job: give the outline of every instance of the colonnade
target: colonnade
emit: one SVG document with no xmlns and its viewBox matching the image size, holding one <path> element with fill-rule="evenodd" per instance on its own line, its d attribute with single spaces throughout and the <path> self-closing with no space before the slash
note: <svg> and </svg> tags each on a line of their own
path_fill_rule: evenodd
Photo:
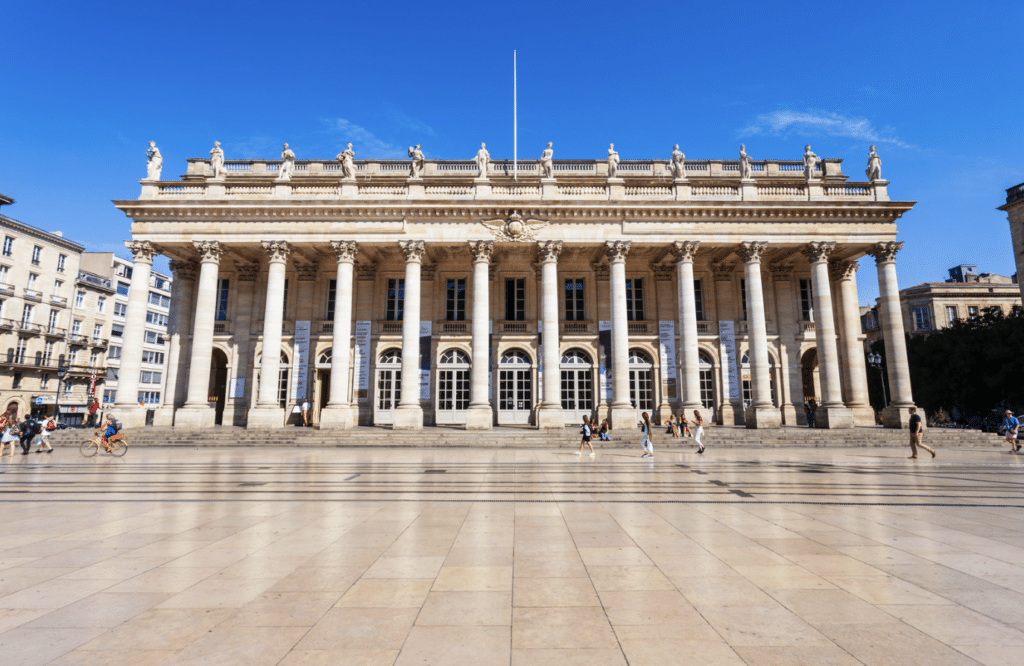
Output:
<svg viewBox="0 0 1024 666">
<path fill-rule="evenodd" d="M 802 249 L 811 264 L 815 332 L 823 396 L 817 419 L 828 428 L 853 427 L 855 411 L 868 408 L 866 371 L 859 339 L 859 310 L 855 295 L 856 262 L 830 262 L 835 242 L 811 242 Z M 214 411 L 207 401 L 214 328 L 218 269 L 224 247 L 217 241 L 193 242 L 200 258 L 197 296 L 191 301 L 193 270 L 174 261 L 175 299 L 172 303 L 170 365 L 164 410 L 173 408 L 187 380 L 186 402 L 173 414 L 176 426 L 205 427 L 214 424 Z M 286 419 L 279 404 L 276 381 L 281 355 L 286 264 L 292 249 L 286 241 L 263 241 L 268 265 L 259 390 L 255 406 L 248 414 L 247 428 L 278 428 Z M 781 425 L 781 412 L 772 403 L 761 259 L 770 244 L 754 241 L 741 243 L 736 251 L 743 258 L 750 357 L 752 402 L 745 415 L 746 427 L 769 428 Z M 348 377 L 353 295 L 353 274 L 358 245 L 353 241 L 331 241 L 337 257 L 332 359 L 329 401 L 321 414 L 321 427 L 345 428 L 357 425 L 357 409 Z M 895 270 L 895 256 L 903 243 L 878 243 L 871 252 L 877 262 L 882 320 L 892 401 L 883 418 L 889 427 L 905 427 L 912 398 Z M 405 259 L 401 397 L 394 415 L 394 429 L 418 429 L 424 427 L 419 392 L 420 279 L 425 242 L 411 240 L 398 242 Z M 626 260 L 633 242 L 627 240 L 606 241 L 605 250 L 610 266 L 612 394 L 610 417 L 614 426 L 631 427 L 637 414 L 630 400 Z M 557 268 L 562 242 L 540 240 L 542 363 L 546 370 L 537 424 L 543 428 L 563 428 L 559 372 L 559 292 Z M 116 406 L 125 421 L 134 426 L 138 410 L 135 401 L 141 364 L 149 273 L 154 251 L 148 242 L 126 242 L 136 261 L 131 284 Z M 682 407 L 688 411 L 701 408 L 698 349 L 698 332 L 693 263 L 700 241 L 677 241 L 673 244 L 678 292 L 679 363 Z M 473 259 L 472 358 L 487 360 L 489 352 L 489 270 L 494 242 L 469 241 Z M 494 415 L 488 396 L 488 369 L 486 361 L 472 363 L 467 429 L 491 429 Z M 837 291 L 841 299 L 840 324 L 847 394 L 844 402 L 829 273 L 838 280 Z M 177 372 L 184 361 L 180 341 L 189 331 L 179 320 L 183 308 L 193 311 L 192 342 L 186 372 Z"/>
</svg>

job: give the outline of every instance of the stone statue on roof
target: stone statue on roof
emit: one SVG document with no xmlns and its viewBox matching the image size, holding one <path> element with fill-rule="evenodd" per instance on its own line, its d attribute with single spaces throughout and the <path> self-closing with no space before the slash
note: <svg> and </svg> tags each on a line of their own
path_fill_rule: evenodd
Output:
<svg viewBox="0 0 1024 666">
<path fill-rule="evenodd" d="M 739 160 L 739 171 L 741 180 L 750 180 L 753 178 L 751 161 L 745 150 L 745 145 L 741 144 Z"/>
<path fill-rule="evenodd" d="M 542 153 L 540 160 L 542 178 L 550 179 L 554 179 L 553 170 L 553 155 L 552 142 L 548 142 L 546 148 Z"/>
<path fill-rule="evenodd" d="M 489 153 L 486 149 L 486 144 L 482 142 L 481 147 L 474 159 L 478 167 L 479 171 L 478 178 L 483 179 L 487 179 L 488 167 L 490 157 Z"/>
<path fill-rule="evenodd" d="M 411 178 L 420 178 L 425 166 L 425 157 L 421 149 L 421 145 L 417 143 L 415 147 L 410 147 L 408 151 L 408 155 L 411 159 Z"/>
<path fill-rule="evenodd" d="M 868 181 L 882 180 L 881 173 L 881 161 L 876 151 L 876 146 L 871 144 L 866 172 Z"/>
<path fill-rule="evenodd" d="M 670 165 L 674 179 L 685 179 L 685 154 L 679 150 L 679 146 L 677 143 L 673 148 Z"/>
<path fill-rule="evenodd" d="M 159 150 L 154 141 L 149 141 L 149 148 L 146 153 L 147 157 L 147 175 L 146 180 L 156 181 L 160 181 L 163 160 Z"/>
<path fill-rule="evenodd" d="M 294 171 L 294 167 L 295 155 L 293 151 L 289 149 L 289 144 L 284 142 L 281 157 L 283 160 L 279 168 L 279 175 L 277 180 L 284 181 L 289 181 Z"/>
<path fill-rule="evenodd" d="M 815 177 L 815 169 L 819 161 L 818 155 L 811 151 L 811 145 L 806 145 L 803 159 L 804 163 L 805 179 L 809 181 Z"/>
<path fill-rule="evenodd" d="M 617 178 L 617 167 L 619 160 L 619 155 L 614 149 L 614 144 L 609 144 L 607 163 L 608 165 L 608 178 Z"/>
<path fill-rule="evenodd" d="M 345 150 L 344 150 L 335 157 L 339 161 L 343 179 L 354 179 L 355 177 L 354 152 L 352 148 L 352 143 L 348 142 Z"/>
<path fill-rule="evenodd" d="M 213 149 L 210 151 L 211 161 L 211 165 L 214 179 L 222 179 L 225 175 L 224 165 L 225 159 L 225 155 L 220 146 L 220 142 L 215 141 Z"/>
</svg>

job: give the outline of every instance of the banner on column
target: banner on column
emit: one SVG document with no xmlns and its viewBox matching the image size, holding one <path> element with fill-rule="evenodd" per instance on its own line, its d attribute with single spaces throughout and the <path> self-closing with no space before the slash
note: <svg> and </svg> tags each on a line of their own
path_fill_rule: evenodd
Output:
<svg viewBox="0 0 1024 666">
<path fill-rule="evenodd" d="M 599 321 L 599 360 L 600 376 L 599 387 L 600 393 L 606 401 L 612 401 L 611 366 L 611 320 L 607 321 Z"/>
<path fill-rule="evenodd" d="M 234 377 L 231 386 L 230 398 L 245 398 L 245 377 Z"/>
<path fill-rule="evenodd" d="M 370 341 L 372 328 L 370 320 L 356 321 L 355 334 L 355 345 L 353 361 L 353 394 L 358 399 L 366 399 L 368 395 L 368 376 Z M 332 350 L 332 354 L 347 351 L 347 341 L 343 341 L 341 345 L 346 346 L 346 350 Z M 335 381 L 343 381 L 343 378 L 339 378 Z"/>
<path fill-rule="evenodd" d="M 419 357 L 420 379 L 420 388 L 419 397 L 422 401 L 430 399 L 431 381 L 431 347 L 432 321 L 420 321 L 420 342 Z"/>
<path fill-rule="evenodd" d="M 488 401 L 493 400 L 492 382 L 493 378 L 493 320 L 489 320 L 488 354 Z"/>
<path fill-rule="evenodd" d="M 669 399 L 677 399 L 677 384 L 675 334 L 675 321 L 659 321 L 660 359 L 664 381 L 663 388 Z"/>
<path fill-rule="evenodd" d="M 723 384 L 723 395 L 728 396 L 728 400 L 740 400 L 740 390 L 736 357 L 735 334 L 735 326 L 733 321 L 719 321 L 720 357 L 725 365 L 725 371 L 721 373 Z"/>
<path fill-rule="evenodd" d="M 538 366 L 537 389 L 537 399 L 538 403 L 543 401 L 543 321 L 537 320 L 538 332 Z"/>
<path fill-rule="evenodd" d="M 308 364 L 310 332 L 310 321 L 295 321 L 295 330 L 292 368 L 293 372 L 291 400 L 302 401 L 307 398 Z"/>
</svg>

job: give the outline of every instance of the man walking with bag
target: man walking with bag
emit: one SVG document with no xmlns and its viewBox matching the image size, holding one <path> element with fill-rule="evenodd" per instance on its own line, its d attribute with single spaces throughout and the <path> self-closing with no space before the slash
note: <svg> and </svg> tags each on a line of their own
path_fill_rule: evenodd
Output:
<svg viewBox="0 0 1024 666">
<path fill-rule="evenodd" d="M 916 407 L 911 407 L 909 411 L 911 415 L 909 423 L 910 435 L 910 446 L 913 454 L 908 459 L 917 459 L 917 448 L 919 447 L 931 453 L 932 458 L 936 457 L 936 451 L 922 443 L 923 431 L 923 424 L 922 419 L 917 413 Z"/>
</svg>

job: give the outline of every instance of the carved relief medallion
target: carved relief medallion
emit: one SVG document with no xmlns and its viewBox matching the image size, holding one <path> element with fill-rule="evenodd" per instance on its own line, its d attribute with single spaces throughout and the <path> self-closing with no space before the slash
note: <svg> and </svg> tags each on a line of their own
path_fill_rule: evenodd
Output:
<svg viewBox="0 0 1024 666">
<path fill-rule="evenodd" d="M 518 212 L 513 211 L 507 220 L 500 219 L 480 222 L 489 229 L 498 241 L 511 242 L 527 242 L 536 240 L 537 233 L 543 228 L 548 226 L 548 222 L 532 219 L 525 220 Z"/>
</svg>

